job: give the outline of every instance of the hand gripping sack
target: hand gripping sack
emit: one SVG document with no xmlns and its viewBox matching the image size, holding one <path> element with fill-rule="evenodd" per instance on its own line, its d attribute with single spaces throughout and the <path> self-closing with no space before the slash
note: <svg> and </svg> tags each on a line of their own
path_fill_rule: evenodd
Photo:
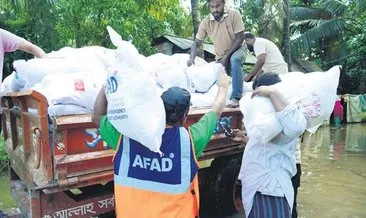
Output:
<svg viewBox="0 0 366 218">
<path fill-rule="evenodd" d="M 107 114 L 109 120 L 112 124 L 121 134 L 137 141 L 152 151 L 160 153 L 160 148 L 162 141 L 162 136 L 164 132 L 166 123 L 165 118 L 165 109 L 161 98 L 148 74 L 144 72 L 140 62 L 141 58 L 136 49 L 131 43 L 122 41 L 121 37 L 111 28 L 107 27 L 113 44 L 117 46 L 117 62 L 110 66 L 111 71 L 109 75 L 105 91 L 108 103 Z"/>
</svg>

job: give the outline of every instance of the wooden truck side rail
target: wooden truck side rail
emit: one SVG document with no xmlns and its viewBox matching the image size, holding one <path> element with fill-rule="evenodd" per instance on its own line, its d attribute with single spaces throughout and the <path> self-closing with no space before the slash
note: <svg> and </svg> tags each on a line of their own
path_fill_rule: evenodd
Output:
<svg viewBox="0 0 366 218">
<path fill-rule="evenodd" d="M 22 180 L 28 184 L 41 183 L 46 183 L 53 179 L 53 175 L 51 149 L 49 145 L 49 129 L 47 111 L 48 104 L 46 98 L 36 91 L 25 91 L 27 92 L 15 93 L 11 93 L 6 96 L 2 97 L 2 126 L 5 142 L 5 146 L 11 162 L 11 166 L 17 171 Z"/>
</svg>

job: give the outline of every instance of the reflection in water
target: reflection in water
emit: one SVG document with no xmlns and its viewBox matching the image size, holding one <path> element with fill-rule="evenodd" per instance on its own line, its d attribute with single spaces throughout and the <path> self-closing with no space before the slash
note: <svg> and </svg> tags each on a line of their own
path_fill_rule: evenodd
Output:
<svg viewBox="0 0 366 218">
<path fill-rule="evenodd" d="M 325 217 L 358 218 L 366 217 L 366 124 L 350 124 L 344 126 L 344 129 L 335 129 L 327 127 L 320 128 L 315 134 L 311 135 L 307 133 L 302 144 L 302 169 L 301 186 L 299 190 L 298 203 L 299 217 L 304 218 L 321 218 Z M 7 186 L 7 177 L 0 175 L 0 208 L 7 206 L 14 206 L 11 201 L 3 203 L 3 199 L 10 199 Z M 242 218 L 244 214 L 239 214 L 231 217 Z"/>
<path fill-rule="evenodd" d="M 366 124 L 353 124 L 351 125 L 345 125 L 344 129 L 336 129 L 325 127 L 320 129 L 313 135 L 307 134 L 302 145 L 302 163 L 303 173 L 301 179 L 301 186 L 299 192 L 299 211 L 300 217 L 366 217 L 366 210 L 365 206 L 366 198 Z"/>
</svg>

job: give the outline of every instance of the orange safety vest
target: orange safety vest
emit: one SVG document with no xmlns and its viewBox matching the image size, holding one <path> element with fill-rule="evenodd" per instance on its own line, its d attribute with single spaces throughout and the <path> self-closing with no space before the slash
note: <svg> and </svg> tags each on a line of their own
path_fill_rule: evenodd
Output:
<svg viewBox="0 0 366 218">
<path fill-rule="evenodd" d="M 118 148 L 114 158 L 115 205 L 117 217 L 121 218 L 191 218 L 198 217 L 199 207 L 199 200 L 198 179 L 197 175 L 199 167 L 195 155 L 193 142 L 187 130 L 182 127 L 176 126 L 172 128 L 166 128 L 162 138 L 161 150 L 163 154 L 162 156 L 151 151 L 134 140 L 121 136 Z"/>
</svg>

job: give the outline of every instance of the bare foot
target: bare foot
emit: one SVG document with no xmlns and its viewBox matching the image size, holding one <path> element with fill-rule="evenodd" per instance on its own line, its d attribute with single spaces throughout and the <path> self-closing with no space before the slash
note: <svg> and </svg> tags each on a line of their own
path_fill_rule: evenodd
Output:
<svg viewBox="0 0 366 218">
<path fill-rule="evenodd" d="M 239 100 L 238 100 L 234 98 L 230 101 L 232 102 L 226 106 L 230 108 L 235 108 L 239 106 Z"/>
</svg>

